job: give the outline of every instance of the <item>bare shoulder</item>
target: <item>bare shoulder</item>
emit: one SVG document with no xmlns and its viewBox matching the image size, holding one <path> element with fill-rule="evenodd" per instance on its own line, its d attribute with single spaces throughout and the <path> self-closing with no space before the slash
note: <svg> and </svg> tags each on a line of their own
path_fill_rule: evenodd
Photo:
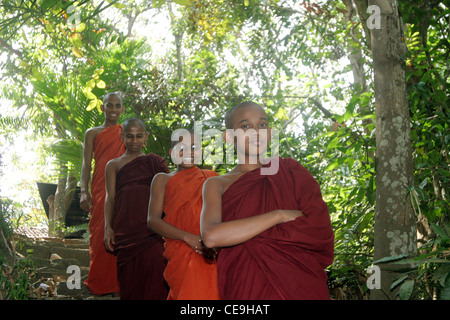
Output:
<svg viewBox="0 0 450 320">
<path fill-rule="evenodd" d="M 170 173 L 160 172 L 153 177 L 153 181 L 152 184 L 160 186 L 164 186 L 166 185 L 168 180 L 174 175 L 174 172 Z"/>
<path fill-rule="evenodd" d="M 88 141 L 94 141 L 95 137 L 102 131 L 104 130 L 104 127 L 99 126 L 97 127 L 93 127 L 86 130 L 85 135 L 85 140 Z"/>
<path fill-rule="evenodd" d="M 221 176 L 214 176 L 209 178 L 205 181 L 203 189 L 206 190 L 215 192 L 219 192 L 222 194 L 226 189 L 232 182 L 232 181 L 229 176 L 225 175 Z"/>
<path fill-rule="evenodd" d="M 117 171 L 116 169 L 120 163 L 120 158 L 114 158 L 116 159 L 112 159 L 108 161 L 106 165 L 105 170 L 112 170 Z"/>
</svg>

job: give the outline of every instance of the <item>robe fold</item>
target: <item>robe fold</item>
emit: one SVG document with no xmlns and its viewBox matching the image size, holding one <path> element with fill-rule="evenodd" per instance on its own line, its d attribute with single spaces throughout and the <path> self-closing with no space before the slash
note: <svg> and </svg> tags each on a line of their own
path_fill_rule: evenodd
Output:
<svg viewBox="0 0 450 320">
<path fill-rule="evenodd" d="M 166 262 L 163 256 L 164 246 L 164 241 L 161 236 L 151 231 L 147 225 L 147 217 L 151 183 L 154 175 L 160 172 L 168 172 L 168 168 L 163 158 L 153 153 L 137 157 L 123 166 L 116 175 L 116 194 L 115 198 L 113 227 L 115 239 L 114 250 L 117 256 L 117 268 L 121 300 L 166 300 L 168 293 L 168 287 L 164 280 L 163 274 Z"/>
<path fill-rule="evenodd" d="M 290 300 L 311 299 L 316 300 L 329 299 L 329 291 L 327 285 L 327 276 L 324 269 L 332 263 L 334 254 L 334 235 L 327 206 L 322 197 L 319 185 L 308 171 L 295 160 L 279 158 L 279 168 L 275 175 L 260 175 L 261 167 L 241 176 L 224 192 L 222 200 L 222 221 L 235 220 L 261 214 L 277 209 L 301 210 L 304 215 L 292 221 L 276 225 L 240 245 L 223 248 L 219 253 L 217 262 L 219 290 L 222 298 L 229 300 L 274 300 L 283 299 Z"/>
<path fill-rule="evenodd" d="M 119 292 L 117 277 L 116 262 L 116 257 L 107 251 L 104 244 L 104 232 L 105 224 L 104 220 L 105 184 L 105 166 L 109 160 L 119 157 L 125 152 L 125 148 L 120 136 L 122 129 L 120 123 L 102 130 L 96 137 L 94 141 L 94 171 L 92 176 L 91 187 L 92 206 L 90 211 L 91 217 L 89 223 L 89 229 L 90 267 L 88 277 L 84 283 L 91 293 L 99 295 L 117 292 Z"/>
<path fill-rule="evenodd" d="M 187 244 L 182 240 L 165 239 L 165 250 L 164 255 L 168 260 L 164 275 L 166 280 L 170 287 L 169 300 L 215 300 L 220 298 L 218 292 L 216 263 L 207 263 L 203 256 L 197 253 Z M 193 167 L 179 172 L 169 179 L 166 186 L 164 205 L 164 209 L 165 215 L 164 220 L 168 223 L 182 230 L 189 232 L 193 234 L 200 235 L 200 217 L 202 206 L 202 191 L 203 185 L 207 178 L 218 175 L 214 171 L 208 170 L 202 170 L 197 167 Z"/>
</svg>

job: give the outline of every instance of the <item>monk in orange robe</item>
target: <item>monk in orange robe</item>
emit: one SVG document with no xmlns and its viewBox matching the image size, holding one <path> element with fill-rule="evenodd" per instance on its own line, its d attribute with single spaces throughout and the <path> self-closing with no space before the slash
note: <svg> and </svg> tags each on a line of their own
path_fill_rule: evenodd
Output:
<svg viewBox="0 0 450 320">
<path fill-rule="evenodd" d="M 117 277 L 116 256 L 106 250 L 104 243 L 104 230 L 105 226 L 104 217 L 105 187 L 105 166 L 109 160 L 119 157 L 125 152 L 125 148 L 120 136 L 123 127 L 118 123 L 119 115 L 124 112 L 124 108 L 122 104 L 122 100 L 118 94 L 114 93 L 109 93 L 104 98 L 101 108 L 105 116 L 105 122 L 101 125 L 87 130 L 85 135 L 84 154 L 81 178 L 81 184 L 80 205 L 82 209 L 91 214 L 89 225 L 89 229 L 90 267 L 88 277 L 84 283 L 92 294 L 96 295 L 115 294 L 119 293 L 119 287 Z M 92 156 L 94 159 L 94 170 L 89 194 L 89 186 Z"/>
<path fill-rule="evenodd" d="M 202 244 L 200 236 L 200 216 L 202 204 L 202 188 L 205 181 L 210 177 L 218 175 L 213 171 L 200 169 L 195 165 L 197 157 L 201 154 L 201 148 L 192 142 L 188 143 L 182 142 L 176 144 L 172 150 L 182 159 L 176 171 L 168 174 L 161 173 L 156 175 L 152 183 L 148 219 L 149 227 L 164 237 L 165 243 L 164 255 L 168 260 L 164 275 L 170 289 L 168 300 L 216 300 L 220 299 L 217 282 L 216 264 L 214 259 L 206 260 L 207 252 Z M 190 140 L 194 140 L 192 135 Z M 162 219 L 163 211 L 165 215 Z"/>
</svg>

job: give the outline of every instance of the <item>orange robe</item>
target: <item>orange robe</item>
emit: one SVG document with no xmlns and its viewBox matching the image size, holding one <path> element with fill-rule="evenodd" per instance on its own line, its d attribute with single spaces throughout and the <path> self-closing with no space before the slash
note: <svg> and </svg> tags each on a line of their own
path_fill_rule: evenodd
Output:
<svg viewBox="0 0 450 320">
<path fill-rule="evenodd" d="M 202 255 L 198 254 L 187 244 L 182 240 L 165 239 L 165 250 L 164 255 L 168 260 L 164 275 L 170 289 L 168 300 L 210 300 L 219 299 L 217 279 L 216 264 L 207 262 Z M 166 188 L 164 204 L 165 221 L 170 224 L 178 228 L 191 233 L 200 235 L 200 217 L 202 206 L 202 191 L 203 185 L 207 178 L 218 175 L 214 171 L 208 170 L 202 170 L 197 167 L 193 167 L 179 172 L 169 179 Z"/>
<path fill-rule="evenodd" d="M 90 211 L 91 215 L 89 226 L 90 235 L 89 239 L 90 255 L 90 267 L 88 277 L 84 283 L 88 288 L 91 293 L 98 295 L 119 292 L 119 288 L 117 276 L 116 256 L 107 251 L 104 244 L 104 231 L 105 225 L 104 216 L 105 186 L 105 166 L 109 160 L 119 157 L 125 152 L 125 148 L 120 136 L 122 129 L 121 124 L 116 125 L 105 129 L 96 136 L 94 143 L 94 159 L 95 163 L 91 186 L 91 192 L 93 203 Z"/>
</svg>

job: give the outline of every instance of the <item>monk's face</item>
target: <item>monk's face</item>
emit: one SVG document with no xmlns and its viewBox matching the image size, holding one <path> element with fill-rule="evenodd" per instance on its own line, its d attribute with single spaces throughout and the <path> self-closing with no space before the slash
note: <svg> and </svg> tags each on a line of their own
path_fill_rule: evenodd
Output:
<svg viewBox="0 0 450 320">
<path fill-rule="evenodd" d="M 171 150 L 181 163 L 178 164 L 179 167 L 184 168 L 189 168 L 195 166 L 200 159 L 202 155 L 202 150 L 201 145 L 197 145 L 193 135 L 190 136 L 190 141 L 182 141 L 176 144 Z"/>
<path fill-rule="evenodd" d="M 259 157 L 267 151 L 268 142 L 270 138 L 270 129 L 267 115 L 261 107 L 257 105 L 249 104 L 250 105 L 243 106 L 235 110 L 232 117 L 232 121 L 234 132 L 234 142 L 239 156 L 250 156 Z"/>
<path fill-rule="evenodd" d="M 136 153 L 141 152 L 142 147 L 144 146 L 148 136 L 148 132 L 147 134 L 142 127 L 136 126 L 131 126 L 122 134 L 123 140 L 126 150 L 130 153 Z"/>
<path fill-rule="evenodd" d="M 102 106 L 101 105 L 101 109 L 104 113 L 106 121 L 117 122 L 119 118 L 119 117 L 124 111 L 124 107 L 122 104 L 122 100 L 118 95 L 112 94 L 108 96 L 108 97 L 104 102 Z"/>
</svg>

